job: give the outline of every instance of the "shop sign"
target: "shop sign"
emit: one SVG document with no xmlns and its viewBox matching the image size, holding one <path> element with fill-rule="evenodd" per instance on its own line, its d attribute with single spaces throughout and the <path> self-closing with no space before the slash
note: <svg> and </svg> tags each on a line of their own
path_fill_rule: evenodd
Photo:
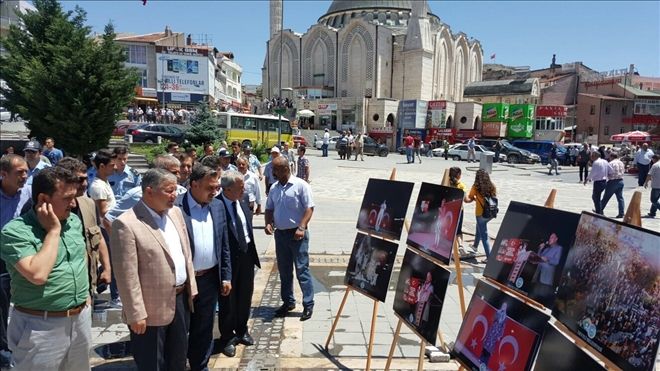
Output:
<svg viewBox="0 0 660 371">
<path fill-rule="evenodd" d="M 568 108 L 565 106 L 554 106 L 547 105 L 543 106 L 536 106 L 536 117 L 566 117 Z"/>
<path fill-rule="evenodd" d="M 505 122 L 509 115 L 509 104 L 503 103 L 484 103 L 482 106 L 482 122 Z"/>
<path fill-rule="evenodd" d="M 429 101 L 428 104 L 428 109 L 427 113 L 426 126 L 430 128 L 446 128 L 446 101 Z"/>
<path fill-rule="evenodd" d="M 328 116 L 332 115 L 332 112 L 337 110 L 337 104 L 319 104 L 317 107 L 316 113 L 319 115 L 323 115 Z"/>
<path fill-rule="evenodd" d="M 180 93 L 172 92 L 171 95 L 171 100 L 173 101 L 186 102 L 190 102 L 191 99 L 191 95 L 188 93 Z"/>
<path fill-rule="evenodd" d="M 506 136 L 507 125 L 503 122 L 482 122 L 482 132 L 484 137 L 502 137 Z"/>
<path fill-rule="evenodd" d="M 369 130 L 370 133 L 383 134 L 389 134 L 389 135 L 393 134 L 393 128 L 391 127 L 370 127 Z"/>
<path fill-rule="evenodd" d="M 209 49 L 205 48 L 176 47 L 174 46 L 156 46 L 156 52 L 161 54 L 165 54 L 187 56 L 204 56 L 208 57 Z"/>
</svg>

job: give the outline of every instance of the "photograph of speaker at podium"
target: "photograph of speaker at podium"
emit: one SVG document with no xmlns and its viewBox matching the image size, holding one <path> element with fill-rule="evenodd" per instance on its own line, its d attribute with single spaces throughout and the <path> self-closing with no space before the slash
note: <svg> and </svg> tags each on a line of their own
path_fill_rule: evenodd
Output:
<svg viewBox="0 0 660 371">
<path fill-rule="evenodd" d="M 384 302 L 386 297 L 396 255 L 398 244 L 367 235 L 361 233 L 357 233 L 348 265 L 344 281 L 345 285 L 349 286 L 377 300 Z"/>
<path fill-rule="evenodd" d="M 553 315 L 562 323 L 595 349 L 624 370 L 652 370 L 657 356 L 660 333 L 660 233 L 623 223 L 594 214 L 583 212 L 576 234 L 575 243 L 569 253 L 558 288 Z"/>
<path fill-rule="evenodd" d="M 530 369 L 538 349 L 549 316 L 483 281 L 479 281 L 476 286 L 467 311 L 461 326 L 453 349 L 451 353 L 463 366 L 470 370 L 498 370 L 521 371 Z"/>
<path fill-rule="evenodd" d="M 569 249 L 573 242 L 580 215 L 573 213 L 514 201 L 510 203 L 496 238 L 491 255 L 496 259 L 489 259 L 484 272 L 484 276 L 491 278 L 505 286 L 524 295 L 548 308 L 552 308 L 554 301 L 554 296 Z"/>
<path fill-rule="evenodd" d="M 414 183 L 407 182 L 393 181 L 373 178 L 369 180 L 363 199 L 358 217 L 357 225 L 357 229 L 366 233 L 373 234 L 388 239 L 398 240 L 400 238 Z"/>
<path fill-rule="evenodd" d="M 439 323 L 448 283 L 450 272 L 423 256 L 419 255 L 411 250 L 407 250 L 404 256 L 396 288 L 393 308 L 396 315 L 430 345 L 435 345 Z"/>
<path fill-rule="evenodd" d="M 551 324 L 548 324 L 544 333 L 543 337 L 533 369 L 535 371 L 554 371 L 573 370 L 604 371 L 607 369 L 597 361 L 594 357 L 590 355 L 582 348 L 577 345 L 570 339 Z"/>
<path fill-rule="evenodd" d="M 407 240 L 407 244 L 413 248 L 423 252 L 445 264 L 449 264 L 450 258 L 462 207 L 464 192 L 458 188 L 441 186 L 429 183 L 422 183 L 415 206 Z"/>
</svg>

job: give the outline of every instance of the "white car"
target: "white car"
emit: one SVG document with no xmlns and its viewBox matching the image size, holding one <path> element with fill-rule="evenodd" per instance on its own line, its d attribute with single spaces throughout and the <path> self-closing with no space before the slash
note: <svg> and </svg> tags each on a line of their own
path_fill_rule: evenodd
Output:
<svg viewBox="0 0 660 371">
<path fill-rule="evenodd" d="M 453 159 L 458 161 L 463 160 L 467 160 L 468 156 L 468 148 L 467 144 L 461 144 L 449 150 L 448 155 Z M 488 154 L 494 157 L 495 153 L 486 149 L 486 148 L 481 145 L 475 145 L 475 155 L 477 161 L 480 161 L 482 154 Z M 500 153 L 500 161 L 506 161 L 506 155 Z"/>
<path fill-rule="evenodd" d="M 330 137 L 328 148 L 329 151 L 332 151 L 336 149 L 336 145 L 337 141 L 342 137 L 339 136 L 332 136 L 334 137 Z M 323 140 L 319 139 L 314 143 L 314 147 L 319 150 L 321 149 L 323 144 Z"/>
</svg>

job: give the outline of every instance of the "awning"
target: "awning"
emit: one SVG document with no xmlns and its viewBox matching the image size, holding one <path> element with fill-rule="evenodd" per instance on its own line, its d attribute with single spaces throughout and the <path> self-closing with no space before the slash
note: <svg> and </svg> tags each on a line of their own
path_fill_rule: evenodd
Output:
<svg viewBox="0 0 660 371">
<path fill-rule="evenodd" d="M 159 102 L 158 99 L 154 98 L 144 97 L 135 96 L 137 97 L 134 97 L 134 100 L 143 101 L 158 103 Z"/>
</svg>

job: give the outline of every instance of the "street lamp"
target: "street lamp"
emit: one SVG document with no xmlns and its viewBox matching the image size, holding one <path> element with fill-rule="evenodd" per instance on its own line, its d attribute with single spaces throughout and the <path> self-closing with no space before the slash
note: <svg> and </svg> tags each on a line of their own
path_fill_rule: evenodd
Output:
<svg viewBox="0 0 660 371">
<path fill-rule="evenodd" d="M 165 56 L 158 57 L 161 62 L 161 82 L 162 102 L 162 110 L 165 106 L 165 90 L 164 71 L 164 67 L 165 61 L 169 59 Z"/>
</svg>

